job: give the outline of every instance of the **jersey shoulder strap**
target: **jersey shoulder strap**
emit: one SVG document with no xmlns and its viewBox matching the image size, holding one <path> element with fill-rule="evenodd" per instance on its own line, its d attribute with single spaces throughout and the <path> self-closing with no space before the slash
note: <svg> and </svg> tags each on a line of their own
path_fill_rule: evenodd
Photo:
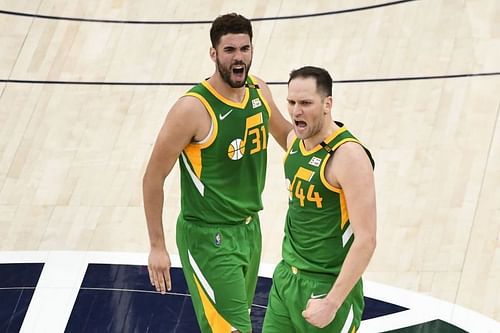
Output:
<svg viewBox="0 0 500 333">
<path fill-rule="evenodd" d="M 323 140 L 320 144 L 324 150 L 325 150 L 333 157 L 335 150 L 324 141 Z M 362 146 L 370 160 L 373 170 L 375 167 L 375 162 L 370 151 L 363 145 L 360 143 L 361 147 Z M 344 125 L 343 123 L 336 121 L 335 122 L 339 127 L 343 127 Z M 354 138 L 354 136 L 350 135 Z M 355 141 L 359 142 L 358 140 Z"/>
</svg>

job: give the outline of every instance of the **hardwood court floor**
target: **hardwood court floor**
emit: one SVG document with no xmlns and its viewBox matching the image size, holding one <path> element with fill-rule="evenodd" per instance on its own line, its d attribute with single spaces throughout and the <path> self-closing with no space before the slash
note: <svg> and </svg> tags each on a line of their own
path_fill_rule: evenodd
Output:
<svg viewBox="0 0 500 333">
<path fill-rule="evenodd" d="M 340 120 L 371 149 L 375 157 L 378 209 L 378 248 L 365 276 L 368 280 L 415 291 L 466 307 L 500 321 L 500 85 L 500 2 L 493 0 L 423 0 L 394 2 L 378 0 L 300 1 L 168 1 L 0 0 L 0 205 L 0 251 L 51 251 L 55 250 L 148 252 L 148 244 L 142 205 L 141 178 L 159 127 L 173 102 L 192 84 L 210 75 L 214 69 L 209 57 L 208 24 L 184 21 L 210 21 L 219 14 L 236 10 L 250 18 L 274 18 L 254 22 L 255 51 L 252 72 L 269 82 L 278 106 L 286 114 L 286 80 L 291 69 L 306 65 L 324 66 L 335 76 L 333 118 Z M 264 240 L 263 262 L 273 264 L 279 260 L 286 201 L 286 193 L 281 164 L 283 153 L 273 140 L 269 146 L 268 180 L 264 196 L 265 208 L 261 215 Z M 169 251 L 176 255 L 174 225 L 179 206 L 178 169 L 166 181 L 165 227 Z M 285 19 L 279 17 L 334 11 L 328 15 Z"/>
</svg>

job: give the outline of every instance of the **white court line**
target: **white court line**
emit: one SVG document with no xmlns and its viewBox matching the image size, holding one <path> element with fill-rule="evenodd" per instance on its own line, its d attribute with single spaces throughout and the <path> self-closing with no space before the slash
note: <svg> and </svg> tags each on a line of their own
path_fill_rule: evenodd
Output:
<svg viewBox="0 0 500 333">
<path fill-rule="evenodd" d="M 86 270 L 89 263 L 141 265 L 147 265 L 147 253 L 103 252 L 81 252 L 35 251 L 31 252 L 15 251 L 1 251 L 0 256 L 0 263 L 44 263 L 43 269 L 20 332 L 36 333 L 41 332 L 53 333 L 64 332 Z M 494 333 L 500 332 L 500 323 L 490 318 L 457 305 L 443 301 L 418 293 L 364 280 L 365 296 L 406 307 L 410 309 L 399 313 L 363 321 L 359 333 L 372 333 L 404 327 L 436 319 L 440 319 L 457 326 L 469 332 Z M 258 276 L 271 277 L 276 265 L 261 263 Z M 181 267 L 178 255 L 171 255 L 172 267 Z"/>
<path fill-rule="evenodd" d="M 364 287 L 365 296 L 402 306 L 408 308 L 409 310 L 390 315 L 363 321 L 359 333 L 372 333 L 396 329 L 413 325 L 437 319 L 440 319 L 454 325 L 471 333 L 500 333 L 500 324 L 494 320 L 485 316 L 452 303 L 447 302 L 425 295 L 415 292 L 386 285 L 364 280 Z"/>
<path fill-rule="evenodd" d="M 46 258 L 45 264 L 22 325 L 20 332 L 32 333 L 35 332 L 64 332 L 69 318 L 87 267 L 84 252 L 49 252 Z"/>
</svg>

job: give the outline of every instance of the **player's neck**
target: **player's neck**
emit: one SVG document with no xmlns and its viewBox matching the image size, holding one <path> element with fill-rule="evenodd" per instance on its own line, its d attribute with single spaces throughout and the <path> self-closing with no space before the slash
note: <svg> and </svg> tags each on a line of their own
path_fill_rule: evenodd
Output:
<svg viewBox="0 0 500 333">
<path fill-rule="evenodd" d="M 241 103 L 245 96 L 246 91 L 244 86 L 239 88 L 235 88 L 231 87 L 228 83 L 223 80 L 217 72 L 208 79 L 208 81 L 213 88 L 221 95 L 225 98 L 229 100 L 237 103 Z"/>
<path fill-rule="evenodd" d="M 312 136 L 308 138 L 303 140 L 303 142 L 305 147 L 308 151 L 312 149 L 324 141 L 340 128 L 337 124 L 330 119 L 330 121 L 325 122 L 324 126 L 321 129 L 321 130 Z"/>
</svg>

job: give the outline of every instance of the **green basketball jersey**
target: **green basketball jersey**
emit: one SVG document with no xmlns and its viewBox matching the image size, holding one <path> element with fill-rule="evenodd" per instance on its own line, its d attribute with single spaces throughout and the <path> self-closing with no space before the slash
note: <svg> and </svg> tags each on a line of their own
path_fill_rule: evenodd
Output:
<svg viewBox="0 0 500 333">
<path fill-rule="evenodd" d="M 325 167 L 331 157 L 339 146 L 346 142 L 360 142 L 340 123 L 336 123 L 341 127 L 323 141 L 329 146 L 324 148 L 320 144 L 307 152 L 302 140 L 295 138 L 286 155 L 284 165 L 289 194 L 289 204 L 285 227 L 285 236 L 282 249 L 283 259 L 290 265 L 294 266 L 300 270 L 338 275 L 345 258 L 354 238 L 350 223 L 345 199 L 342 189 L 337 188 L 328 183 L 325 177 Z"/>
<path fill-rule="evenodd" d="M 254 79 L 248 76 L 243 102 L 239 103 L 228 100 L 218 93 L 206 80 L 189 90 L 185 95 L 197 97 L 206 108 L 212 120 L 212 128 L 207 138 L 201 142 L 189 144 L 181 154 L 179 161 L 181 173 L 181 213 L 186 221 L 202 221 L 210 223 L 236 223 L 256 213 L 262 209 L 261 195 L 264 188 L 267 160 L 268 126 L 270 114 L 270 108 Z"/>
</svg>

